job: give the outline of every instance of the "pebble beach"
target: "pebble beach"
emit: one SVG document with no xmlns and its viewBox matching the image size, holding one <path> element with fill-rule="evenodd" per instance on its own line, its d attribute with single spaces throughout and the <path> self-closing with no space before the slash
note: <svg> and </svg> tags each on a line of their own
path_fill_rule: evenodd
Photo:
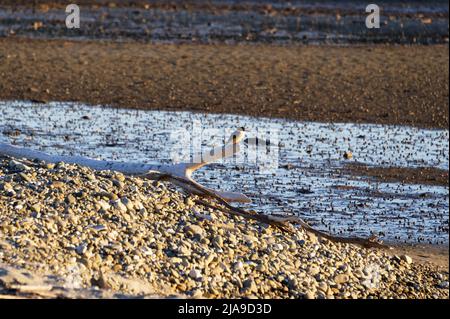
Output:
<svg viewBox="0 0 450 319">
<path fill-rule="evenodd" d="M 142 179 L 108 171 L 96 171 L 75 165 L 25 161 L 18 159 L 0 158 L 0 269 L 0 293 L 4 295 L 13 294 L 25 297 L 103 296 L 114 297 L 132 296 L 136 297 L 237 298 L 449 298 L 448 271 L 432 264 L 417 263 L 410 256 L 392 254 L 388 250 L 363 248 L 356 245 L 330 242 L 296 227 L 291 234 L 258 222 L 226 214 L 219 210 L 199 204 L 195 196 L 184 194 L 169 183 Z"/>
<path fill-rule="evenodd" d="M 199 299 L 449 299 L 449 18 L 448 2 L 391 0 L 369 5 L 358 0 L 339 1 L 211 0 L 181 1 L 79 0 L 70 6 L 62 0 L 3 0 L 0 4 L 0 299 L 179 299 L 184 305 L 177 313 L 201 315 L 207 302 L 188 312 L 188 305 Z M 204 166 L 192 165 L 194 156 L 228 142 L 231 132 L 237 129 L 245 133 L 239 154 Z M 79 158 L 121 162 L 130 165 L 117 166 L 95 165 Z M 154 180 L 174 164 L 178 164 L 166 179 Z M 237 191 L 244 203 L 228 204 Z M 51 154 L 34 161 L 35 153 L 23 149 Z M 188 192 L 203 187 L 203 198 Z M 236 307 L 241 315 L 249 309 Z M 132 165 L 139 170 L 121 170 Z M 128 174 L 105 170 L 114 168 Z"/>
</svg>

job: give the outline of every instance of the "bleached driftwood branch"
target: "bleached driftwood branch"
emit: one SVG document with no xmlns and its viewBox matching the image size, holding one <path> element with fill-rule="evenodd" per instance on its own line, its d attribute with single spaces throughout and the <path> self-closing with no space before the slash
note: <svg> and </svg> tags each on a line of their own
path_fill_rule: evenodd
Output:
<svg viewBox="0 0 450 319">
<path fill-rule="evenodd" d="M 141 175 L 151 179 L 158 179 L 162 174 L 179 178 L 174 180 L 175 183 L 195 194 L 201 194 L 201 190 L 214 194 L 230 202 L 250 202 L 249 198 L 243 194 L 232 192 L 226 192 L 210 189 L 196 182 L 192 177 L 193 172 L 208 164 L 233 155 L 240 151 L 240 147 L 239 143 L 244 139 L 245 134 L 242 128 L 233 133 L 226 143 L 222 146 L 214 148 L 208 152 L 195 154 L 192 163 L 164 164 L 153 163 L 149 164 L 145 163 L 135 163 L 97 160 L 79 156 L 67 156 L 51 155 L 43 152 L 15 146 L 8 144 L 0 143 L 0 155 L 10 156 L 16 158 L 24 158 L 30 160 L 38 160 L 50 163 L 56 163 L 61 162 L 79 165 L 89 167 L 95 170 L 109 170 L 121 172 L 127 175 Z M 180 183 L 180 179 L 183 181 L 188 181 L 191 183 Z M 198 186 L 195 189 L 192 185 Z"/>
<path fill-rule="evenodd" d="M 384 244 L 376 236 L 372 236 L 368 239 L 355 237 L 344 237 L 331 235 L 313 228 L 300 218 L 295 216 L 266 215 L 257 213 L 253 211 L 248 211 L 241 208 L 230 205 L 225 199 L 213 193 L 207 189 L 203 189 L 190 181 L 180 179 L 177 177 L 161 174 L 160 174 L 158 179 L 163 180 L 177 181 L 181 184 L 189 184 L 202 195 L 211 197 L 215 199 L 218 205 L 213 204 L 200 199 L 195 200 L 196 203 L 210 208 L 216 209 L 228 214 L 254 220 L 271 225 L 286 232 L 292 232 L 292 224 L 298 225 L 308 233 L 311 233 L 331 241 L 336 242 L 359 245 L 366 248 L 375 248 L 386 249 L 391 248 Z"/>
<path fill-rule="evenodd" d="M 60 156 L 50 155 L 43 152 L 18 147 L 0 142 L 0 154 L 16 158 L 25 158 L 31 160 L 39 160 L 51 163 L 62 162 L 86 166 L 96 170 L 107 170 L 118 171 L 128 175 L 138 175 L 155 180 L 168 180 L 193 194 L 210 197 L 216 200 L 216 205 L 199 199 L 195 201 L 201 205 L 220 210 L 226 213 L 272 225 L 284 231 L 292 231 L 291 224 L 297 224 L 307 231 L 332 241 L 357 244 L 365 247 L 388 248 L 375 238 L 368 239 L 340 237 L 331 235 L 314 229 L 298 217 L 292 216 L 280 216 L 260 214 L 232 206 L 228 202 L 251 202 L 248 197 L 240 193 L 217 191 L 201 185 L 192 178 L 192 173 L 205 165 L 236 154 L 240 149 L 240 143 L 244 138 L 245 134 L 242 128 L 233 133 L 224 146 L 214 148 L 208 152 L 195 155 L 193 163 L 182 163 L 170 165 L 158 164 L 133 163 L 96 160 L 78 156 Z"/>
</svg>

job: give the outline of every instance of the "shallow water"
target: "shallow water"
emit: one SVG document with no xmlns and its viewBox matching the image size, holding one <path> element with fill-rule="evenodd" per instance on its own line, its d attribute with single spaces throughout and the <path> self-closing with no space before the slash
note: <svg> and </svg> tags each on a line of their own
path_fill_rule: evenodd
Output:
<svg viewBox="0 0 450 319">
<path fill-rule="evenodd" d="M 337 1 L 333 0 L 311 1 L 220 1 L 198 1 L 196 5 L 186 7 L 182 5 L 176 7 L 155 5 L 146 9 L 142 6 L 94 7 L 87 6 L 81 7 L 81 29 L 67 29 L 64 22 L 67 15 L 63 8 L 52 8 L 41 11 L 32 6 L 22 7 L 0 7 L 0 35 L 7 36 L 14 35 L 42 38 L 137 40 L 156 42 L 199 42 L 203 43 L 218 42 L 248 42 L 328 44 L 371 43 L 387 42 L 392 43 L 419 43 L 423 44 L 448 43 L 448 4 L 444 1 L 379 1 L 381 27 L 377 29 L 366 29 L 365 22 L 367 15 L 365 8 L 371 2 L 362 2 L 357 0 Z M 43 26 L 35 30 L 32 25 L 37 21 L 43 22 Z"/>
<path fill-rule="evenodd" d="M 195 174 L 197 180 L 216 189 L 236 190 L 248 194 L 254 200 L 250 207 L 268 213 L 298 214 L 317 228 L 347 235 L 367 236 L 373 232 L 388 241 L 423 242 L 448 244 L 449 198 L 448 187 L 378 182 L 366 177 L 344 175 L 337 170 L 347 163 L 356 161 L 367 165 L 384 166 L 449 168 L 449 130 L 430 130 L 408 127 L 366 124 L 334 124 L 302 122 L 232 115 L 219 115 L 182 112 L 148 111 L 87 106 L 73 103 L 34 104 L 29 102 L 0 102 L 0 141 L 42 150 L 56 154 L 73 154 L 105 159 L 141 162 L 162 162 L 189 161 L 193 153 L 222 143 L 236 127 L 245 127 L 248 138 L 259 137 L 258 149 L 251 138 L 239 156 L 203 168 Z M 352 160 L 344 160 L 343 153 L 349 151 L 353 153 Z"/>
</svg>

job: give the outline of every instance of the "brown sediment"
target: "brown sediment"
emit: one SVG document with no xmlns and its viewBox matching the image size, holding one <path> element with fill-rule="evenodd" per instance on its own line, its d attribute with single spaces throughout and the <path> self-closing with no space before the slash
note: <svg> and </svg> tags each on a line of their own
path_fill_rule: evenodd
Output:
<svg viewBox="0 0 450 319">
<path fill-rule="evenodd" d="M 449 49 L 447 45 L 414 46 L 365 45 L 348 47 L 326 46 L 283 46 L 259 44 L 249 45 L 148 44 L 132 42 L 123 43 L 99 41 L 35 40 L 11 37 L 0 39 L 0 100 L 77 101 L 93 104 L 105 104 L 121 107 L 229 113 L 285 118 L 310 121 L 396 124 L 438 128 L 448 128 Z"/>
<path fill-rule="evenodd" d="M 448 272 L 449 270 L 449 245 L 433 245 L 429 244 L 411 245 L 402 245 L 398 244 L 393 246 L 393 249 L 388 251 L 392 255 L 401 255 L 405 254 L 411 257 L 414 261 L 422 264 L 426 264 L 428 263 L 433 264 L 443 269 Z"/>
<path fill-rule="evenodd" d="M 432 167 L 420 167 L 416 168 L 398 167 L 375 167 L 357 163 L 347 164 L 342 171 L 352 175 L 363 176 L 367 176 L 382 182 L 399 182 L 407 184 L 421 184 L 425 185 L 448 186 L 449 184 L 449 172 L 450 171 Z"/>
</svg>

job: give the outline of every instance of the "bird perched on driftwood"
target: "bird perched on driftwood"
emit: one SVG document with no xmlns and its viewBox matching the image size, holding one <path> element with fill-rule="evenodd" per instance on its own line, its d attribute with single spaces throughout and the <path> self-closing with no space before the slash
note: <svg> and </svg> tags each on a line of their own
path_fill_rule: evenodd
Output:
<svg viewBox="0 0 450 319">
<path fill-rule="evenodd" d="M 260 214 L 229 205 L 229 202 L 251 202 L 246 195 L 240 193 L 214 190 L 206 187 L 195 181 L 192 177 L 193 172 L 210 163 L 232 156 L 240 151 L 240 143 L 245 139 L 245 131 L 242 127 L 232 134 L 223 146 L 216 147 L 207 152 L 195 154 L 191 163 L 162 164 L 158 163 L 136 163 L 96 160 L 79 156 L 71 156 L 51 155 L 43 152 L 15 146 L 0 142 L 0 155 L 21 159 L 36 160 L 52 163 L 62 162 L 89 167 L 95 170 L 109 170 L 121 172 L 127 175 L 136 175 L 155 180 L 167 180 L 181 187 L 190 193 L 215 199 L 215 203 L 205 201 L 201 199 L 195 200 L 199 204 L 235 215 L 272 225 L 284 231 L 292 231 L 292 224 L 300 225 L 307 231 L 336 242 L 354 243 L 367 247 L 387 248 L 376 238 L 363 239 L 333 236 L 314 229 L 301 219 L 295 216 L 284 216 Z M 249 143 L 258 141 L 249 139 Z"/>
</svg>

